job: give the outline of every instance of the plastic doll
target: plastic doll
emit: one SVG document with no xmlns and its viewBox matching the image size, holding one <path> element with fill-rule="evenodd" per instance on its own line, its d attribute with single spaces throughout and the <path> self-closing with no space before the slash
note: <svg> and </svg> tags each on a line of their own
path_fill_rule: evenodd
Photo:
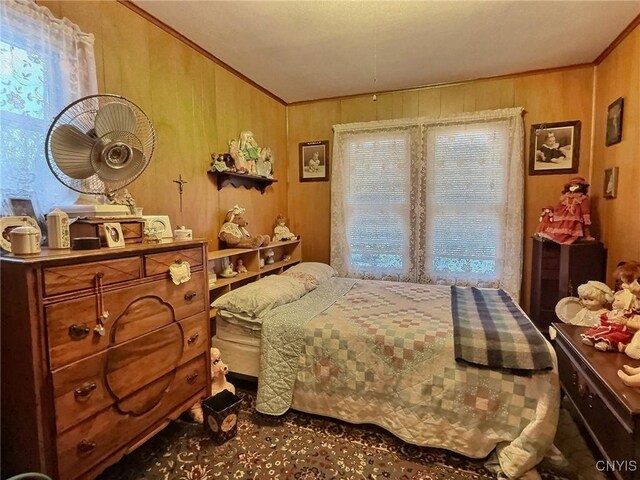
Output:
<svg viewBox="0 0 640 480">
<path fill-rule="evenodd" d="M 240 135 L 239 149 L 247 163 L 248 167 L 248 173 L 255 175 L 257 172 L 256 167 L 256 163 L 260 158 L 260 149 L 257 144 L 251 131 L 243 131 Z"/>
<path fill-rule="evenodd" d="M 591 223 L 588 190 L 589 184 L 581 177 L 573 177 L 565 186 L 559 202 L 554 208 L 553 215 L 553 222 L 551 222 L 541 231 L 536 234 L 560 244 L 573 244 L 577 239 L 591 240 L 595 240 L 590 234 L 590 227 Z"/>
<path fill-rule="evenodd" d="M 590 281 L 587 283 L 579 286 L 577 290 L 583 308 L 572 318 L 567 322 L 571 324 L 591 327 L 598 323 L 602 314 L 608 312 L 606 305 L 611 304 L 614 299 L 614 292 L 604 283 L 597 281 Z"/>
<path fill-rule="evenodd" d="M 629 289 L 625 288 L 615 293 L 611 311 L 601 314 L 599 324 L 588 329 L 585 333 L 581 334 L 583 343 L 592 346 L 601 351 L 624 351 L 626 347 L 631 341 L 636 331 L 640 326 L 637 322 L 636 315 L 633 309 L 636 298 Z M 631 325 L 628 325 L 631 320 Z"/>
<path fill-rule="evenodd" d="M 273 241 L 278 241 L 289 240 L 295 238 L 295 234 L 293 234 L 285 224 L 286 218 L 281 214 L 279 214 L 276 219 L 277 224 L 274 228 L 274 232 Z"/>
</svg>

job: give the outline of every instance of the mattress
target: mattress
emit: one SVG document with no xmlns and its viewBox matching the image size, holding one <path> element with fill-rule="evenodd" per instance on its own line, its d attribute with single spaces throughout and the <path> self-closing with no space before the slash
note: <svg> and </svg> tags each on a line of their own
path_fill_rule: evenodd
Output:
<svg viewBox="0 0 640 480">
<path fill-rule="evenodd" d="M 212 339 L 212 346 L 219 349 L 221 353 L 221 357 L 232 373 L 237 373 L 254 377 L 259 377 L 261 325 L 254 322 L 246 322 L 241 315 L 235 315 L 230 312 L 219 311 L 216 317 L 216 334 Z"/>
</svg>

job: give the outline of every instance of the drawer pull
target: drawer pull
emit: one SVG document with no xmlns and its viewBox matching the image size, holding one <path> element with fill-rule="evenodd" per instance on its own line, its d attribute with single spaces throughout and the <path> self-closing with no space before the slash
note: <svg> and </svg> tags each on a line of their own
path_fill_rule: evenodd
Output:
<svg viewBox="0 0 640 480">
<path fill-rule="evenodd" d="M 184 296 L 184 298 L 186 301 L 190 301 L 197 296 L 197 293 L 195 291 L 189 290 L 191 291 L 186 292 Z"/>
<path fill-rule="evenodd" d="M 199 337 L 199 333 L 197 332 L 196 332 L 192 334 L 187 341 L 189 345 L 191 345 L 196 342 Z"/>
<path fill-rule="evenodd" d="M 95 442 L 87 440 L 82 440 L 78 445 L 77 449 L 79 453 L 86 453 L 90 452 L 95 449 L 97 445 Z"/>
<path fill-rule="evenodd" d="M 94 382 L 88 383 L 88 382 L 79 387 L 74 392 L 75 399 L 79 401 L 88 399 L 88 398 L 97 387 L 97 386 Z"/>
<path fill-rule="evenodd" d="M 193 384 L 198 376 L 199 374 L 196 372 L 193 373 L 189 375 L 188 375 L 186 379 L 189 384 Z"/>
<path fill-rule="evenodd" d="M 69 335 L 75 340 L 79 340 L 84 338 L 88 336 L 91 330 L 85 323 L 78 325 L 74 324 L 69 327 Z"/>
</svg>

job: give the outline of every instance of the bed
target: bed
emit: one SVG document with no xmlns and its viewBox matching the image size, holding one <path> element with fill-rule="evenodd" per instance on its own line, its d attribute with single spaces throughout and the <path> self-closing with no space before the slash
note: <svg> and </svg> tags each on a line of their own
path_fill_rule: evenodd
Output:
<svg viewBox="0 0 640 480">
<path fill-rule="evenodd" d="M 213 303 L 219 310 L 214 346 L 219 347 L 230 370 L 258 377 L 257 410 L 265 414 L 278 415 L 291 408 L 355 423 L 377 424 L 410 444 L 447 449 L 473 458 L 483 458 L 494 452 L 488 465 L 512 478 L 533 474 L 535 467 L 552 445 L 559 412 L 559 386 L 555 354 L 544 338 L 542 344 L 550 359 L 549 368 L 528 371 L 481 367 L 469 362 L 456 361 L 460 347 L 459 336 L 454 342 L 452 314 L 452 287 L 340 278 L 333 276 L 329 266 L 303 263 L 292 269 L 288 279 L 268 277 L 232 292 L 233 301 L 221 297 Z"/>
</svg>

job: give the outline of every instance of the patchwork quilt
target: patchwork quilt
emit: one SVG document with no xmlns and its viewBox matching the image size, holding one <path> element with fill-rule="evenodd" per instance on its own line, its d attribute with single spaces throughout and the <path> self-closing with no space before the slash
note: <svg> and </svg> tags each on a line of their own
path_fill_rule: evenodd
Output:
<svg viewBox="0 0 640 480">
<path fill-rule="evenodd" d="M 510 478 L 517 478 L 535 467 L 551 446 L 555 435 L 559 408 L 559 386 L 556 361 L 552 348 L 548 346 L 554 366 L 553 370 L 536 371 L 527 376 L 513 374 L 508 371 L 477 367 L 455 361 L 450 287 L 417 284 L 333 278 L 294 303 L 274 309 L 263 321 L 261 369 L 257 405 L 259 412 L 275 415 L 284 413 L 289 407 L 354 423 L 377 424 L 409 443 L 447 449 L 470 457 L 483 458 L 495 450 L 502 472 Z"/>
</svg>

